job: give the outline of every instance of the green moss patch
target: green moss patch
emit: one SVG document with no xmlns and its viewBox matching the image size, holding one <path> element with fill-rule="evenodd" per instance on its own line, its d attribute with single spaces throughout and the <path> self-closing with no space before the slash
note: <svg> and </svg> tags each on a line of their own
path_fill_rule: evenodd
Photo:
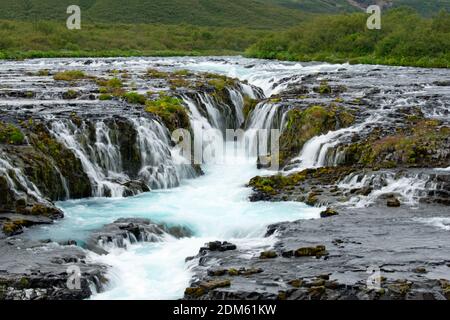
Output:
<svg viewBox="0 0 450 320">
<path fill-rule="evenodd" d="M 79 70 L 67 70 L 69 71 L 64 71 L 56 73 L 53 78 L 57 81 L 72 81 L 87 78 L 87 76 L 83 71 Z"/>
<path fill-rule="evenodd" d="M 1 122 L 0 123 L 0 143 L 7 144 L 20 145 L 24 143 L 25 137 L 25 136 L 19 128 L 12 124 L 8 124 Z"/>
<path fill-rule="evenodd" d="M 180 128 L 186 129 L 190 129 L 190 124 L 189 117 L 186 110 L 182 104 L 180 99 L 173 97 L 165 95 L 160 95 L 159 99 L 155 100 L 147 100 L 145 110 L 158 116 L 159 116 L 169 130 L 173 131 Z"/>
</svg>

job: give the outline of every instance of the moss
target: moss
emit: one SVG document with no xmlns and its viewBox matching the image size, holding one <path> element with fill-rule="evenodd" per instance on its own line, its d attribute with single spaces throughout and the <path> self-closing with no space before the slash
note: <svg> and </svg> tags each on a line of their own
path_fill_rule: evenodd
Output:
<svg viewBox="0 0 450 320">
<path fill-rule="evenodd" d="M 326 247 L 322 245 L 318 245 L 320 246 L 312 247 L 305 247 L 297 249 L 294 253 L 295 257 L 318 257 L 326 255 Z"/>
<path fill-rule="evenodd" d="M 162 79 L 160 78 L 167 78 L 169 74 L 166 72 L 160 71 L 156 69 L 148 69 L 146 75 L 152 78 Z"/>
<path fill-rule="evenodd" d="M 29 224 L 28 223 L 27 221 L 22 219 L 19 219 L 17 220 L 6 221 L 3 225 L 2 229 L 4 234 L 8 236 L 14 235 L 22 232 L 20 231 Z"/>
<path fill-rule="evenodd" d="M 277 257 L 278 257 L 278 255 L 276 251 L 275 251 L 269 250 L 271 251 L 265 251 L 260 253 L 260 259 L 273 259 Z"/>
<path fill-rule="evenodd" d="M 203 288 L 199 287 L 190 287 L 185 289 L 185 295 L 191 297 L 198 298 L 204 295 L 206 292 Z"/>
<path fill-rule="evenodd" d="M 48 76 L 50 75 L 50 71 L 47 69 L 42 69 L 36 72 L 36 76 Z"/>
<path fill-rule="evenodd" d="M 160 95 L 159 99 L 155 100 L 147 100 L 145 110 L 158 116 L 159 116 L 166 126 L 170 131 L 174 131 L 181 128 L 186 129 L 190 129 L 190 122 L 189 117 L 186 110 L 182 104 L 180 99 L 173 97 L 165 95 Z"/>
<path fill-rule="evenodd" d="M 79 70 L 67 70 L 69 71 L 64 71 L 56 73 L 54 76 L 54 80 L 61 81 L 70 81 L 82 79 L 87 78 L 86 74 L 83 71 Z"/>
<path fill-rule="evenodd" d="M 237 269 L 231 268 L 228 270 L 228 275 L 231 276 L 237 276 L 239 275 L 239 271 Z"/>
<path fill-rule="evenodd" d="M 436 120 L 417 120 L 415 117 L 414 122 L 410 122 L 409 126 L 398 130 L 396 134 L 383 136 L 383 132 L 375 131 L 365 140 L 348 146 L 344 149 L 345 157 L 345 164 L 349 165 L 353 165 L 357 164 L 370 167 L 387 168 L 397 167 L 399 165 L 404 165 L 413 167 L 418 166 L 439 166 L 439 163 L 432 164 L 433 161 L 440 161 L 435 155 L 440 153 L 440 149 L 446 149 L 447 144 L 446 142 L 450 133 L 450 127 L 440 127 L 440 122 Z"/>
<path fill-rule="evenodd" d="M 174 75 L 179 76 L 188 76 L 192 74 L 189 70 L 183 69 L 182 70 L 178 70 L 173 72 Z"/>
<path fill-rule="evenodd" d="M 258 103 L 258 100 L 250 98 L 249 96 L 245 95 L 244 98 L 244 102 L 243 113 L 246 120 L 250 114 L 255 108 Z"/>
<path fill-rule="evenodd" d="M 350 113 L 342 108 L 340 108 L 333 104 L 326 106 L 311 106 L 303 110 L 297 108 L 289 111 L 287 115 L 287 122 L 285 130 L 282 133 L 280 139 L 280 146 L 281 164 L 299 153 L 306 142 L 316 136 L 327 133 L 329 131 L 352 125 L 356 118 Z"/>
<path fill-rule="evenodd" d="M 303 283 L 303 280 L 299 279 L 295 279 L 290 281 L 289 280 L 288 284 L 295 288 L 299 288 L 302 287 Z"/>
<path fill-rule="evenodd" d="M 330 94 L 332 93 L 332 89 L 330 85 L 329 86 L 328 81 L 325 80 L 321 81 L 321 82 L 319 87 L 314 87 L 313 90 L 318 93 L 321 94 Z"/>
<path fill-rule="evenodd" d="M 145 96 L 136 92 L 127 92 L 122 96 L 128 103 L 145 105 L 147 100 Z"/>
<path fill-rule="evenodd" d="M 63 99 L 69 100 L 74 99 L 76 99 L 78 97 L 79 93 L 77 91 L 70 89 L 69 90 L 63 93 Z"/>
<path fill-rule="evenodd" d="M 22 277 L 19 281 L 18 286 L 20 287 L 18 288 L 24 289 L 28 288 L 30 286 L 30 282 L 28 278 L 24 277 Z"/>
<path fill-rule="evenodd" d="M 24 143 L 25 137 L 25 136 L 19 128 L 12 124 L 7 124 L 3 122 L 0 122 L 0 143 L 7 144 L 20 145 Z"/>
<path fill-rule="evenodd" d="M 107 79 L 97 79 L 96 81 L 99 86 L 100 86 L 99 91 L 99 93 L 104 94 L 110 94 L 116 97 L 119 97 L 125 94 L 125 90 L 123 88 L 124 85 L 122 81 L 118 78 L 114 77 L 115 78 Z"/>
<path fill-rule="evenodd" d="M 110 94 L 100 94 L 99 96 L 99 100 L 104 101 L 108 100 L 112 100 L 113 98 L 114 97 Z"/>
<path fill-rule="evenodd" d="M 191 82 L 187 80 L 180 77 L 175 77 L 177 78 L 173 78 L 169 79 L 169 83 L 172 87 L 176 89 L 177 88 L 187 88 L 191 86 Z"/>
<path fill-rule="evenodd" d="M 231 285 L 231 281 L 226 279 L 222 280 L 213 280 L 209 281 L 201 282 L 199 286 L 204 289 L 207 290 L 212 290 L 217 288 L 221 288 L 228 287 Z"/>
<path fill-rule="evenodd" d="M 288 176 L 276 175 L 268 177 L 263 177 L 257 176 L 250 180 L 249 185 L 251 187 L 255 190 L 267 194 L 277 194 L 281 190 L 287 187 L 296 185 L 300 182 L 305 180 L 306 176 L 303 172 L 299 172 Z"/>
</svg>

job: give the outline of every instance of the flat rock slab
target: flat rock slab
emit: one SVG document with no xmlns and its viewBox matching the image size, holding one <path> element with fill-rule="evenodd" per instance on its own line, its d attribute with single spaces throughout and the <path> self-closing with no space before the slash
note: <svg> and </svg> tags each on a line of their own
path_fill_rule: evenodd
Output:
<svg viewBox="0 0 450 320">
<path fill-rule="evenodd" d="M 424 208 L 411 209 L 401 208 L 358 208 L 346 209 L 337 216 L 325 219 L 309 220 L 302 220 L 290 223 L 279 223 L 269 227 L 267 236 L 276 235 L 278 241 L 272 249 L 276 256 L 272 254 L 270 259 L 261 259 L 259 254 L 255 254 L 250 258 L 246 258 L 248 252 L 239 248 L 233 251 L 217 252 L 210 251 L 204 252 L 198 256 L 199 265 L 195 268 L 195 277 L 191 287 L 198 287 L 201 282 L 222 279 L 230 279 L 231 285 L 226 288 L 218 288 L 206 291 L 198 298 L 186 294 L 185 298 L 220 299 L 443 299 L 448 298 L 448 285 L 450 278 L 450 231 L 433 224 L 435 217 L 450 217 L 441 207 L 428 206 Z M 287 254 L 302 248 L 322 248 L 326 248 L 322 255 L 298 256 Z M 232 270 L 247 269 L 261 269 L 262 272 L 246 274 L 232 272 Z M 224 272 L 210 272 L 218 269 L 225 270 Z"/>
</svg>

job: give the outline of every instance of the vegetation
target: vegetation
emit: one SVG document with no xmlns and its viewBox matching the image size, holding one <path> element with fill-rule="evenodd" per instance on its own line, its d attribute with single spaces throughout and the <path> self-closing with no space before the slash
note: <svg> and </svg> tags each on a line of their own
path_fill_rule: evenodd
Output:
<svg viewBox="0 0 450 320">
<path fill-rule="evenodd" d="M 128 103 L 145 105 L 147 100 L 145 95 L 140 94 L 136 92 L 128 92 L 124 94 L 123 97 Z"/>
<path fill-rule="evenodd" d="M 69 71 L 64 71 L 56 73 L 54 76 L 54 80 L 61 81 L 70 81 L 77 80 L 81 79 L 86 78 L 86 74 L 82 71 L 78 70 L 67 70 Z"/>
<path fill-rule="evenodd" d="M 258 103 L 258 100 L 250 98 L 249 96 L 245 95 L 244 98 L 244 102 L 243 113 L 246 120 L 250 114 L 255 108 Z"/>
<path fill-rule="evenodd" d="M 298 154 L 306 142 L 315 136 L 326 133 L 329 131 L 350 126 L 354 121 L 354 116 L 347 111 L 332 104 L 329 106 L 311 106 L 304 110 L 298 109 L 294 109 L 288 112 L 287 117 L 287 125 L 280 138 L 280 163 L 283 163 L 291 157 Z"/>
<path fill-rule="evenodd" d="M 135 25 L 88 23 L 83 24 L 81 30 L 67 30 L 65 23 L 52 21 L 25 22 L 19 21 L 0 21 L 0 59 L 13 59 L 59 57 L 69 57 L 148 56 L 164 56 L 234 54 L 244 52 L 247 47 L 254 43 L 269 31 L 241 28 L 203 27 L 188 25 L 133 24 Z"/>
<path fill-rule="evenodd" d="M 440 122 L 436 120 L 416 119 L 411 117 L 407 127 L 399 130 L 396 134 L 390 135 L 384 135 L 380 132 L 375 131 L 367 140 L 349 146 L 345 149 L 346 159 L 345 164 L 352 165 L 356 164 L 371 167 L 384 167 L 382 168 L 396 167 L 400 165 L 409 166 L 420 166 L 424 167 L 446 165 L 446 160 L 441 157 L 436 157 L 440 150 L 446 150 L 446 141 L 450 134 L 450 127 L 442 126 Z"/>
<path fill-rule="evenodd" d="M 278 28 L 296 24 L 306 15 L 299 10 L 293 10 L 268 2 L 264 3 L 260 0 L 219 0 L 209 1 L 187 0 L 132 0 L 126 1 L 108 0 L 0 0 L 0 19 L 35 21 L 40 20 L 53 20 L 63 22 L 67 19 L 66 9 L 70 5 L 80 5 L 83 21 L 89 22 L 138 24 L 149 23 L 157 23 L 170 25 L 191 23 L 200 26 L 214 26 L 227 27 L 246 26 L 254 28 Z"/>
<path fill-rule="evenodd" d="M 189 117 L 185 109 L 182 104 L 180 99 L 166 95 L 161 94 L 157 100 L 149 100 L 146 102 L 146 106 L 145 110 L 156 115 L 160 117 L 163 122 L 166 126 L 171 132 L 179 128 L 190 129 L 190 124 Z"/>
<path fill-rule="evenodd" d="M 5 144 L 10 144 L 19 145 L 24 143 L 25 137 L 21 130 L 19 128 L 12 124 L 6 124 L 2 122 L 0 122 L 0 143 Z"/>
<path fill-rule="evenodd" d="M 247 50 L 246 55 L 251 57 L 286 60 L 309 61 L 314 60 L 321 61 L 380 64 L 397 65 L 407 65 L 427 67 L 450 67 L 450 14 L 443 11 L 434 18 L 423 18 L 415 11 L 405 8 L 398 8 L 383 15 L 382 30 L 367 30 L 366 25 L 367 15 L 358 13 L 345 15 L 329 16 L 318 16 L 301 24 L 297 27 L 283 33 L 270 35 L 259 41 Z"/>
<path fill-rule="evenodd" d="M 13 59 L 59 57 L 155 56 L 204 55 L 229 55 L 245 53 L 249 57 L 299 61 L 319 61 L 421 66 L 426 67 L 448 67 L 450 59 L 450 14 L 444 12 L 450 9 L 450 0 L 433 1 L 433 4 L 426 4 L 422 1 L 408 0 L 394 1 L 395 5 L 408 4 L 432 17 L 423 17 L 412 9 L 402 8 L 386 11 L 383 15 L 382 30 L 368 30 L 366 26 L 367 14 L 359 13 L 328 15 L 323 13 L 355 11 L 355 7 L 346 1 L 315 1 L 265 0 L 270 5 L 261 5 L 263 0 L 251 0 L 255 6 L 237 0 L 195 1 L 168 1 L 157 0 L 150 3 L 139 0 L 124 2 L 109 0 L 88 0 L 70 1 L 70 4 L 80 4 L 83 11 L 82 30 L 68 30 L 65 25 L 67 1 L 46 0 L 9 1 L 0 0 L 0 19 L 9 19 L 0 21 L 0 59 Z M 288 10 L 282 6 L 320 13 L 320 15 L 305 15 L 296 10 Z M 259 13 L 260 7 L 264 7 L 264 16 Z M 158 71 L 154 74 L 150 71 L 149 76 L 158 76 Z M 437 8 L 444 10 L 436 16 Z M 180 82 L 173 87 L 182 86 Z"/>
</svg>

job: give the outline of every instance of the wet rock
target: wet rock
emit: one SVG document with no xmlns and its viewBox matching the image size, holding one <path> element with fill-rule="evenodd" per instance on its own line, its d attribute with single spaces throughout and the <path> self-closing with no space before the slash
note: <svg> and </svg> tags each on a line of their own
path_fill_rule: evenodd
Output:
<svg viewBox="0 0 450 320">
<path fill-rule="evenodd" d="M 86 243 L 88 249 L 99 254 L 107 254 L 110 246 L 122 248 L 127 248 L 128 245 L 139 242 L 159 242 L 164 241 L 165 236 L 172 236 L 178 238 L 191 237 L 192 233 L 188 228 L 180 226 L 169 226 L 162 224 L 154 224 L 150 219 L 134 218 L 121 218 L 114 222 L 105 226 L 97 231 L 93 232 Z"/>
<path fill-rule="evenodd" d="M 278 257 L 278 255 L 276 251 L 272 251 L 273 250 L 269 251 L 265 251 L 260 253 L 260 259 L 273 259 L 277 257 Z"/>
<path fill-rule="evenodd" d="M 85 250 L 75 247 L 64 247 L 54 243 L 45 243 L 16 238 L 11 238 L 7 241 L 0 240 L 0 291 L 0 299 L 7 300 L 79 300 L 89 298 L 92 294 L 92 287 L 100 292 L 105 288 L 106 280 L 106 266 L 99 264 L 94 264 L 87 261 Z M 71 271 L 77 269 L 81 271 L 80 287 L 71 289 L 67 285 Z"/>
<path fill-rule="evenodd" d="M 320 257 L 326 255 L 327 255 L 326 247 L 322 245 L 318 245 L 320 246 L 312 247 L 306 247 L 300 248 L 294 251 L 294 256 L 297 257 L 313 257 L 311 256 Z"/>
<path fill-rule="evenodd" d="M 327 208 L 326 210 L 321 212 L 320 214 L 321 218 L 326 218 L 336 216 L 340 214 L 335 210 L 331 208 Z"/>
<path fill-rule="evenodd" d="M 215 241 L 214 242 L 210 242 L 205 245 L 207 246 L 202 248 L 201 247 L 200 252 L 207 250 L 208 251 L 218 251 L 222 252 L 226 251 L 235 250 L 237 249 L 236 245 L 233 244 L 225 241 L 226 242 Z"/>
<path fill-rule="evenodd" d="M 387 206 L 390 207 L 400 207 L 401 205 L 401 203 L 399 199 L 394 196 L 392 196 L 387 199 Z"/>
</svg>

